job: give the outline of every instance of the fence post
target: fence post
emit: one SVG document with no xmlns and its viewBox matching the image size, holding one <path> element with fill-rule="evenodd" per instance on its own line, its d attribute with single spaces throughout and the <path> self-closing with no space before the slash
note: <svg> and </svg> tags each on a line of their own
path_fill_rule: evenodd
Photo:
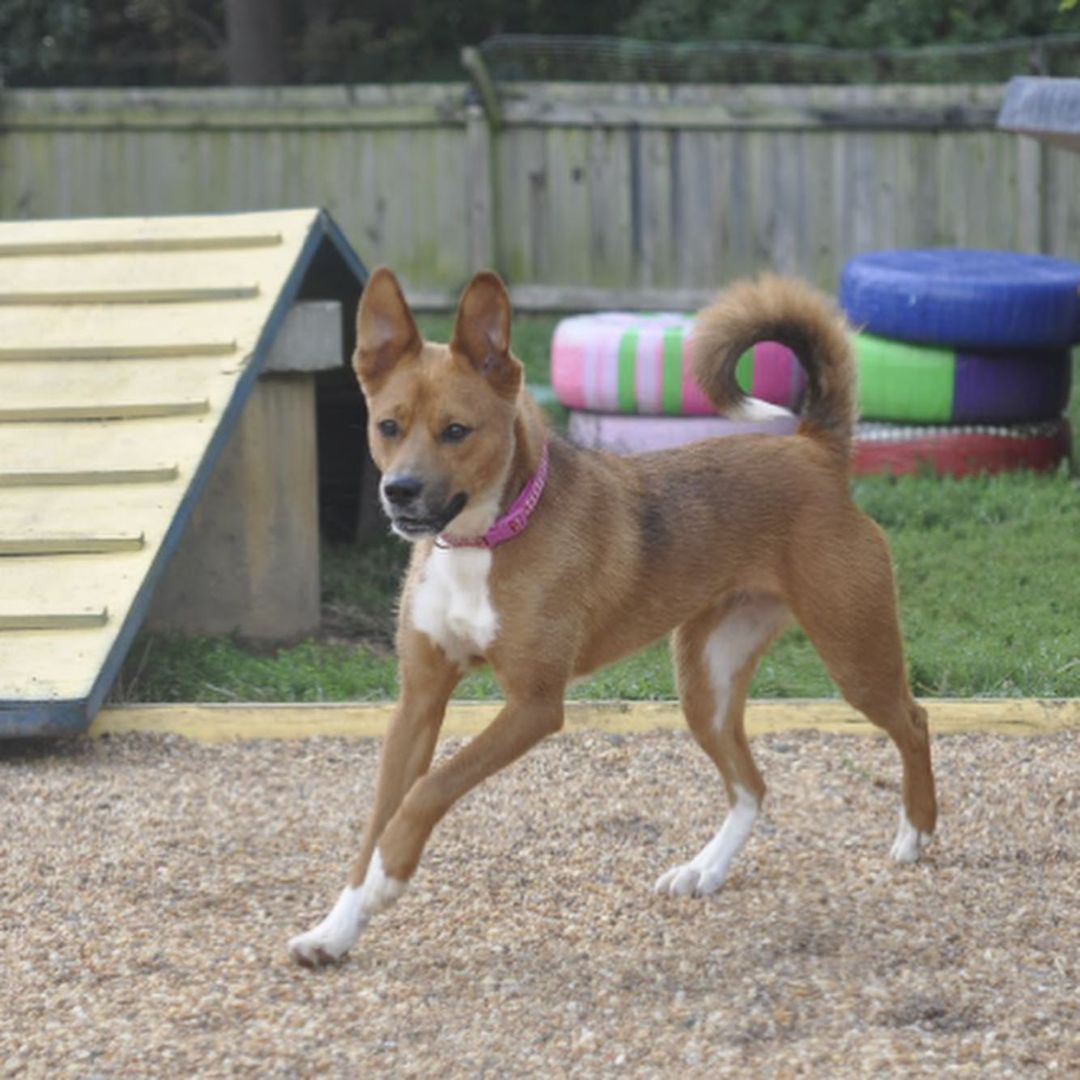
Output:
<svg viewBox="0 0 1080 1080">
<path fill-rule="evenodd" d="M 468 230 L 468 257 L 470 274 L 480 269 L 493 267 L 495 255 L 495 220 L 493 192 L 493 151 L 491 133 L 482 108 L 476 103 L 466 105 L 466 187 Z"/>
<path fill-rule="evenodd" d="M 468 206 L 468 257 L 471 273 L 483 268 L 495 268 L 497 250 L 496 235 L 494 139 L 501 125 L 501 112 L 497 92 L 477 48 L 467 47 L 461 51 L 461 62 L 469 73 L 477 99 L 466 104 L 466 178 Z"/>
<path fill-rule="evenodd" d="M 1032 253 L 1046 253 L 1048 248 L 1044 225 L 1045 219 L 1045 202 L 1044 147 L 1038 140 L 1021 135 L 1015 136 L 1017 145 L 1017 175 L 1019 207 L 1018 240 L 1021 250 Z"/>
</svg>

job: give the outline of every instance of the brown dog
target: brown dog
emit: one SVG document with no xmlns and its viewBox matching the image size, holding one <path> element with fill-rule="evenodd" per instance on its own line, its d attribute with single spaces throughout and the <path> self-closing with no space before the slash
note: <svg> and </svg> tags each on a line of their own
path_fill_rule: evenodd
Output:
<svg viewBox="0 0 1080 1080">
<path fill-rule="evenodd" d="M 398 636 L 401 696 L 383 747 L 374 805 L 346 887 L 326 920 L 289 943 L 295 960 L 313 966 L 342 958 L 370 918 L 403 892 L 435 824 L 462 795 L 562 726 L 566 684 L 671 631 L 680 699 L 691 732 L 719 769 L 731 808 L 717 835 L 691 860 L 659 877 L 659 893 L 702 896 L 719 888 L 750 832 L 765 791 L 742 728 L 745 699 L 759 657 L 792 616 L 803 626 L 847 700 L 893 737 L 903 769 L 901 818 L 891 857 L 902 862 L 915 861 L 934 830 L 936 809 L 925 711 L 913 701 L 906 680 L 889 554 L 881 532 L 851 501 L 846 480 L 853 423 L 853 370 L 845 324 L 828 299 L 799 282 L 772 277 L 732 287 L 701 315 L 695 335 L 695 375 L 721 412 L 741 404 L 734 371 L 741 352 L 758 340 L 780 341 L 793 348 L 809 375 L 807 402 L 795 437 L 735 436 L 632 457 L 582 451 L 552 435 L 523 387 L 523 367 L 510 351 L 510 304 L 502 282 L 492 273 L 477 274 L 462 297 L 450 345 L 423 342 L 393 273 L 381 268 L 372 275 L 360 303 L 355 368 L 368 403 L 371 453 L 383 473 L 380 492 L 394 531 L 415 544 L 401 600 Z M 428 771 L 448 699 L 467 667 L 489 663 L 506 695 L 506 705 L 488 728 L 437 768 Z"/>
</svg>

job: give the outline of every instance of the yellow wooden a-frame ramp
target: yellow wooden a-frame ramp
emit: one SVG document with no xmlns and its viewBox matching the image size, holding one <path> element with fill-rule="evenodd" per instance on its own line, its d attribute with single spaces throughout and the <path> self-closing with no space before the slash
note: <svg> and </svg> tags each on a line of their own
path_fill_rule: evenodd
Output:
<svg viewBox="0 0 1080 1080">
<path fill-rule="evenodd" d="M 298 294 L 317 298 L 320 278 L 353 279 L 358 296 L 367 272 L 333 221 L 323 210 L 302 210 L 234 215 L 0 223 L 0 737 L 84 730 L 105 697 L 151 598 L 157 580 L 260 372 L 275 335 Z"/>
</svg>

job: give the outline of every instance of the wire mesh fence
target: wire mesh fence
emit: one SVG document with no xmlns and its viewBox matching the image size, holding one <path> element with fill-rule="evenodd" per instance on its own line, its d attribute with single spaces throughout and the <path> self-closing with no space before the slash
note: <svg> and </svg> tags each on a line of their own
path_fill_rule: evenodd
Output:
<svg viewBox="0 0 1080 1080">
<path fill-rule="evenodd" d="M 1021 74 L 1068 76 L 1080 74 L 1080 34 L 1038 38 L 1016 38 L 992 44 L 940 46 L 904 49 L 846 50 L 806 45 L 794 46 L 747 42 L 658 42 L 608 37 L 516 35 L 508 34 L 488 38 L 479 49 L 494 81 L 568 81 L 694 83 L 798 83 L 838 84 L 895 82 L 916 83 L 993 83 Z"/>
</svg>

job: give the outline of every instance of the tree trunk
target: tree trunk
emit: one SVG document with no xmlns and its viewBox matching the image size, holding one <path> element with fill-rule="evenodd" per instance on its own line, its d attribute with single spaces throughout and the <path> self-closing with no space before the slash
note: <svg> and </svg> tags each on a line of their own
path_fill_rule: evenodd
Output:
<svg viewBox="0 0 1080 1080">
<path fill-rule="evenodd" d="M 229 82 L 234 85 L 269 85 L 285 83 L 286 78 L 284 31 L 283 0 L 225 0 L 227 40 L 227 65 Z"/>
</svg>

